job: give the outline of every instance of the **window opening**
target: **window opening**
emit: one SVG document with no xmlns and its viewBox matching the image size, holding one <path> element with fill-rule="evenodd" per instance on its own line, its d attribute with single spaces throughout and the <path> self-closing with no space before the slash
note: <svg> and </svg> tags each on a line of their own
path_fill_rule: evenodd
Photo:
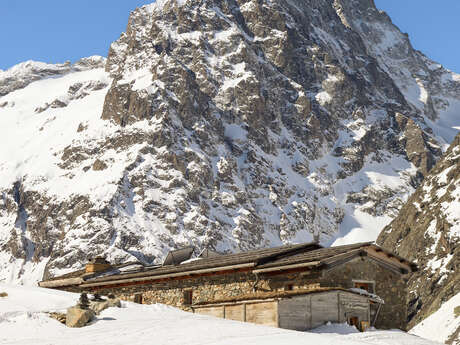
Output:
<svg viewBox="0 0 460 345">
<path fill-rule="evenodd" d="M 357 288 L 364 290 L 370 293 L 374 293 L 374 282 L 355 281 L 354 281 L 354 287 Z"/>
<path fill-rule="evenodd" d="M 134 297 L 134 303 L 142 304 L 143 302 L 143 298 L 142 294 L 135 294 Z"/>
<path fill-rule="evenodd" d="M 191 305 L 192 303 L 193 294 L 192 290 L 186 290 L 183 295 L 184 299 L 184 305 Z"/>
</svg>

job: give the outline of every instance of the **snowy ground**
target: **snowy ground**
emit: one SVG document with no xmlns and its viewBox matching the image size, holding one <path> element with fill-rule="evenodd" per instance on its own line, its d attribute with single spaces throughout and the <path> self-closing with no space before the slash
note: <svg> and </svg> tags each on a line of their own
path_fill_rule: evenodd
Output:
<svg viewBox="0 0 460 345">
<path fill-rule="evenodd" d="M 257 344 L 270 345 L 296 344 L 333 345 L 433 345 L 437 343 L 399 331 L 374 331 L 360 333 L 345 325 L 326 325 L 312 332 L 297 332 L 191 314 L 163 305 L 138 305 L 131 303 L 124 303 L 123 308 L 111 308 L 106 310 L 88 327 L 76 329 L 68 328 L 42 312 L 63 310 L 77 301 L 78 295 L 64 292 L 33 287 L 0 285 L 0 292 L 6 292 L 9 296 L 0 298 L 0 344 L 17 345 L 44 344 L 48 345 L 73 344 L 124 345 L 128 344 L 187 345 L 215 344 L 242 345 L 253 345 Z"/>
</svg>

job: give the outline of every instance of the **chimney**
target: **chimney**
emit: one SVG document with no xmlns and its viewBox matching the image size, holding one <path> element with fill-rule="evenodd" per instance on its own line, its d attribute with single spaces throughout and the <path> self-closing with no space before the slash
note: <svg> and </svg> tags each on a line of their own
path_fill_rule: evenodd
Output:
<svg viewBox="0 0 460 345">
<path fill-rule="evenodd" d="M 88 273 L 92 273 L 104 271 L 112 267 L 112 265 L 103 257 L 97 257 L 90 259 L 85 268 L 87 274 Z"/>
</svg>

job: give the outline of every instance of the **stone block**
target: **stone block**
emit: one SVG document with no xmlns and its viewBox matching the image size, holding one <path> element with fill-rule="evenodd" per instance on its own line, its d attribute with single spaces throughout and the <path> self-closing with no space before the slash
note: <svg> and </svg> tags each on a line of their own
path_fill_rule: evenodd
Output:
<svg viewBox="0 0 460 345">
<path fill-rule="evenodd" d="M 94 319 L 95 315 L 94 311 L 90 309 L 81 309 L 78 307 L 72 307 L 67 309 L 66 320 L 66 326 L 71 327 L 83 327 L 89 322 Z"/>
<path fill-rule="evenodd" d="M 90 304 L 89 308 L 97 315 L 101 314 L 99 313 L 101 312 L 109 307 L 108 302 L 109 301 L 91 301 Z"/>
<path fill-rule="evenodd" d="M 109 299 L 107 300 L 108 304 L 108 307 L 119 307 L 120 309 L 121 305 L 121 302 L 119 298 L 111 298 L 113 299 Z"/>
<path fill-rule="evenodd" d="M 91 301 L 90 304 L 89 308 L 97 315 L 98 315 L 104 310 L 111 307 L 121 307 L 121 303 L 119 299 L 117 298 L 113 298 L 115 299 L 111 299 L 100 301 Z"/>
</svg>

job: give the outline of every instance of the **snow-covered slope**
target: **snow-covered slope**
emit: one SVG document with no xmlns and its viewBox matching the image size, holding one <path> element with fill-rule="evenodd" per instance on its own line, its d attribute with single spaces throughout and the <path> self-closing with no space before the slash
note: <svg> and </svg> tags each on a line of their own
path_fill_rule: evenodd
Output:
<svg viewBox="0 0 460 345">
<path fill-rule="evenodd" d="M 30 60 L 19 64 L 5 71 L 0 70 L 0 97 L 14 91 L 25 87 L 34 81 L 52 77 L 58 77 L 73 72 L 83 71 L 93 68 L 102 67 L 105 63 L 105 58 L 98 56 L 91 56 L 93 57 L 84 58 L 78 61 L 74 65 L 69 62 L 61 64 L 52 64 Z"/>
<path fill-rule="evenodd" d="M 94 57 L 89 60 L 97 62 L 80 69 L 69 66 L 57 76 L 50 77 L 40 69 L 56 70 L 47 65 L 39 63 L 27 63 L 14 67 L 4 73 L 27 78 L 33 65 L 34 75 L 42 76 L 40 80 L 32 81 L 26 86 L 10 92 L 1 98 L 0 119 L 1 142 L 0 157 L 0 280 L 36 281 L 41 279 L 47 260 L 42 258 L 49 256 L 56 241 L 63 232 L 68 230 L 61 226 L 59 216 L 47 217 L 52 207 L 51 199 L 58 203 L 71 200 L 71 195 L 88 194 L 95 200 L 107 193 L 106 187 L 110 181 L 116 182 L 116 171 L 88 174 L 83 166 L 72 168 L 63 166 L 62 157 L 67 147 L 91 141 L 95 144 L 98 139 L 105 138 L 117 130 L 105 121 L 100 120 L 100 114 L 108 86 L 111 81 L 104 69 L 105 59 Z M 40 241 L 34 240 L 31 228 L 46 235 L 46 240 Z M 28 189 L 29 197 L 25 197 L 25 189 Z M 40 219 L 40 214 L 44 215 L 45 219 Z"/>
<path fill-rule="evenodd" d="M 370 0 L 177 1 L 166 0 L 135 10 L 131 15 L 126 32 L 112 45 L 104 70 L 98 57 L 72 66 L 25 63 L 0 74 L 1 95 L 0 106 L 0 280 L 26 282 L 80 268 L 89 255 L 105 254 L 111 262 L 138 259 L 146 263 L 159 262 L 171 248 L 191 243 L 199 249 L 208 247 L 221 251 L 235 251 L 318 239 L 324 244 L 374 240 L 382 227 L 389 223 L 449 143 L 460 124 L 460 78 L 413 50 L 408 40 Z"/>
<path fill-rule="evenodd" d="M 440 344 L 398 331 L 374 331 L 363 333 L 355 333 L 347 327 L 323 326 L 317 333 L 297 332 L 192 314 L 162 305 L 138 305 L 131 303 L 124 303 L 122 308 L 111 308 L 104 310 L 91 325 L 77 329 L 68 328 L 57 321 L 48 317 L 44 312 L 64 310 L 68 307 L 74 305 L 78 295 L 45 289 L 8 286 L 0 284 L 0 292 L 8 292 L 8 297 L 0 297 L 0 343 L 10 345 L 71 344 L 124 345 L 128 344 L 145 345 L 149 344 L 188 345 L 238 345 L 242 344 L 253 345 L 279 345 L 304 344 L 327 345 L 333 343 L 339 345 L 433 345 Z M 347 330 L 349 334 L 333 334 L 338 330 Z"/>
<path fill-rule="evenodd" d="M 410 333 L 428 339 L 445 343 L 456 345 L 460 344 L 460 293 L 457 293 L 456 295 L 445 302 L 442 305 L 437 311 L 411 329 Z"/>
</svg>

